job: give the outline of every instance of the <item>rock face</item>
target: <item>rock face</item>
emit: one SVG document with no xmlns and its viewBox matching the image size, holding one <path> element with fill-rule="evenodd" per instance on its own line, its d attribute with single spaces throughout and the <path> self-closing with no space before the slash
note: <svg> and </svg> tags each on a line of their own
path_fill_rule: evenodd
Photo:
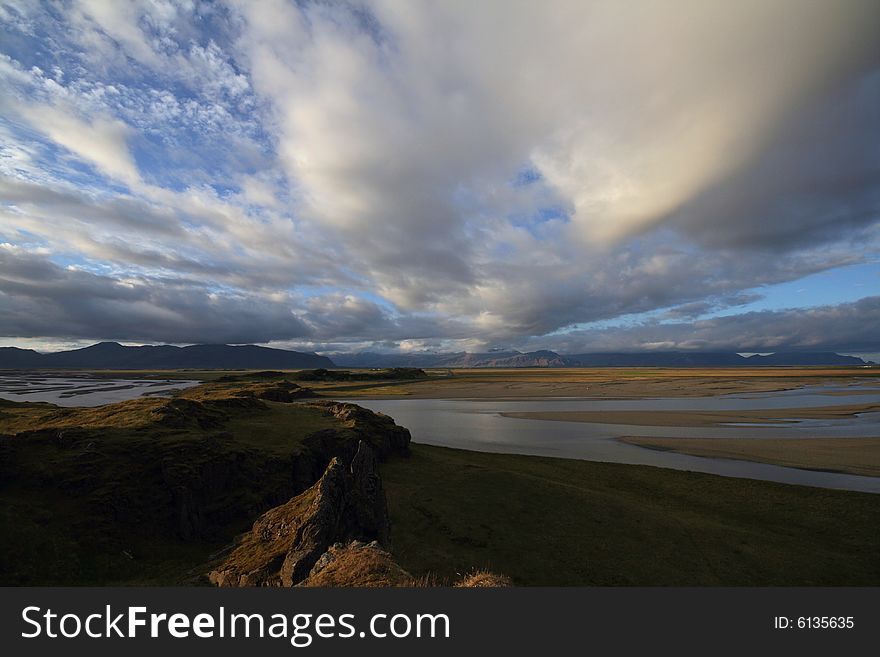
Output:
<svg viewBox="0 0 880 657">
<path fill-rule="evenodd" d="M 348 467 L 339 455 L 333 458 L 318 481 L 302 493 L 263 514 L 238 541 L 227 558 L 207 575 L 210 582 L 219 587 L 273 586 L 278 587 L 398 587 L 427 585 L 426 581 L 420 582 L 398 564 L 390 553 L 390 524 L 384 491 L 378 471 L 377 451 L 361 439 Z M 508 578 L 480 570 L 455 583 L 455 587 L 495 587 L 512 585 Z M 336 403 L 335 412 L 360 416 L 360 408 Z"/>
<path fill-rule="evenodd" d="M 260 470 L 272 474 L 279 482 L 272 494 L 271 505 L 307 489 L 322 477 L 332 458 L 336 457 L 343 463 L 353 463 L 362 442 L 371 448 L 372 459 L 384 460 L 393 454 L 404 455 L 409 452 L 410 432 L 385 415 L 377 414 L 353 404 L 317 400 L 304 402 L 335 418 L 339 426 L 314 432 L 302 440 L 302 450 L 292 457 L 276 458 L 267 455 L 249 454 L 246 458 L 235 451 L 216 449 L 216 443 L 226 443 L 229 437 L 221 431 L 201 441 L 179 446 L 173 453 L 161 456 L 162 476 L 173 507 L 172 522 L 176 535 L 186 540 L 196 540 L 208 534 L 213 527 L 233 515 L 231 511 L 218 506 L 216 500 L 223 499 L 259 475 Z M 203 402 L 180 398 L 170 400 L 156 411 L 159 423 L 167 428 L 184 429 L 196 427 L 203 429 L 222 428 L 226 410 L 233 408 L 258 409 L 266 407 L 262 400 L 291 402 L 296 398 L 313 396 L 312 391 L 289 382 L 259 383 L 243 392 L 235 392 Z"/>
<path fill-rule="evenodd" d="M 360 441 L 349 467 L 338 456 L 332 459 L 321 478 L 310 488 L 281 505 L 268 511 L 255 522 L 251 531 L 242 538 L 225 562 L 210 573 L 209 580 L 217 586 L 292 586 L 306 579 L 319 559 L 336 543 L 348 543 L 354 540 L 375 541 L 380 545 L 388 546 L 390 530 L 384 492 L 378 472 L 378 460 L 375 452 L 365 441 Z"/>
</svg>

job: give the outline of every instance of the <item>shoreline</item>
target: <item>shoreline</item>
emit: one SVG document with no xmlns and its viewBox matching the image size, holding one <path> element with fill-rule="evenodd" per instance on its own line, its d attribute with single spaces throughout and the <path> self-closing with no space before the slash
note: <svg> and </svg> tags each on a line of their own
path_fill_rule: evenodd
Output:
<svg viewBox="0 0 880 657">
<path fill-rule="evenodd" d="M 616 439 L 620 442 L 642 448 L 673 452 L 702 458 L 736 460 L 814 471 L 880 478 L 880 437 L 823 439 L 817 438 L 799 438 L 749 439 L 660 438 L 633 436 L 623 436 Z"/>
</svg>

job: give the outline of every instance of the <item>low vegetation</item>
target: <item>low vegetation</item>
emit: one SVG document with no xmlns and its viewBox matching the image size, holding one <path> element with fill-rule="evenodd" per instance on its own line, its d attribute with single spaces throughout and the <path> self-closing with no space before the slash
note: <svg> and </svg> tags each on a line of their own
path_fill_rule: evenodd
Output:
<svg viewBox="0 0 880 657">
<path fill-rule="evenodd" d="M 513 455 L 488 454 L 413 444 L 410 459 L 394 459 L 381 467 L 392 521 L 392 542 L 399 564 L 414 575 L 454 580 L 463 567 L 505 573 L 518 585 L 880 585 L 880 508 L 874 495 L 730 478 L 649 467 Z"/>
<path fill-rule="evenodd" d="M 0 582 L 7 585 L 132 584 L 166 584 L 196 581 L 204 561 L 252 524 L 256 517 L 304 490 L 318 479 L 332 456 L 351 451 L 360 439 L 368 440 L 384 454 L 395 432 L 381 422 L 394 423 L 370 414 L 356 427 L 359 409 L 326 401 L 287 403 L 260 398 L 298 390 L 284 384 L 279 388 L 211 384 L 171 399 L 139 399 L 101 407 L 60 409 L 47 404 L 3 403 L 0 425 Z"/>
</svg>

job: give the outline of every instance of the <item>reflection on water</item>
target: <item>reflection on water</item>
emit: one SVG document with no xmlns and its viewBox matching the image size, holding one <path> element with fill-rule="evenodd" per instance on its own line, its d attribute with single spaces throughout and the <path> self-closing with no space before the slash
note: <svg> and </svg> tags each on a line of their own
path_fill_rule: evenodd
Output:
<svg viewBox="0 0 880 657">
<path fill-rule="evenodd" d="M 90 407 L 132 399 L 145 395 L 167 395 L 173 391 L 199 385 L 199 381 L 166 380 L 154 379 L 107 379 L 84 375 L 61 376 L 38 373 L 29 374 L 17 373 L 0 373 L 0 399 L 24 402 L 46 402 L 67 407 Z"/>
<path fill-rule="evenodd" d="M 522 412 L 626 410 L 737 411 L 788 408 L 810 408 L 866 403 L 880 403 L 880 390 L 868 388 L 851 395 L 827 394 L 838 390 L 829 386 L 808 389 L 719 397 L 609 400 L 603 399 L 559 400 L 545 399 L 526 401 L 409 399 L 377 400 L 347 400 L 393 417 L 397 423 L 410 429 L 414 442 L 487 452 L 525 454 L 655 466 L 805 485 L 880 493 L 880 478 L 807 470 L 743 461 L 699 457 L 639 447 L 615 440 L 621 436 L 759 438 L 819 438 L 880 436 L 880 412 L 864 413 L 852 418 L 829 420 L 803 420 L 785 424 L 708 427 L 663 427 L 553 421 L 503 417 L 499 413 Z"/>
</svg>

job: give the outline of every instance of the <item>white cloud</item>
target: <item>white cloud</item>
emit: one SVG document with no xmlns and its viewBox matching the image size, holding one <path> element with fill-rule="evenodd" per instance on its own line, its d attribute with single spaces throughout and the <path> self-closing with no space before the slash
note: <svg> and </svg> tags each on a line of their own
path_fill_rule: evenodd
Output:
<svg viewBox="0 0 880 657">
<path fill-rule="evenodd" d="M 405 345 L 454 340 L 481 342 L 526 340 L 573 325 L 676 306 L 689 317 L 745 290 L 871 257 L 878 250 L 877 121 L 880 75 L 870 76 L 880 5 L 860 0 L 804 5 L 798 0 L 728 3 L 479 2 L 143 2 L 109 3 L 85 0 L 66 6 L 63 18 L 36 9 L 15 13 L 8 28 L 25 35 L 49 34 L 36 60 L 10 47 L 0 66 L 8 97 L 0 100 L 5 144 L 0 151 L 0 169 L 9 179 L 0 212 L 0 237 L 124 280 L 175 281 L 221 289 L 221 298 L 257 298 L 269 318 L 294 309 L 319 341 L 413 340 Z M 86 163 L 106 179 L 84 179 L 77 163 Z"/>
<path fill-rule="evenodd" d="M 117 119 L 102 117 L 96 117 L 91 120 L 80 118 L 74 115 L 71 107 L 40 105 L 32 105 L 19 108 L 21 113 L 35 129 L 43 133 L 55 142 L 94 166 L 102 173 L 112 179 L 132 186 L 140 183 L 141 178 L 134 160 L 127 144 L 127 139 L 134 133 L 129 126 Z"/>
</svg>

